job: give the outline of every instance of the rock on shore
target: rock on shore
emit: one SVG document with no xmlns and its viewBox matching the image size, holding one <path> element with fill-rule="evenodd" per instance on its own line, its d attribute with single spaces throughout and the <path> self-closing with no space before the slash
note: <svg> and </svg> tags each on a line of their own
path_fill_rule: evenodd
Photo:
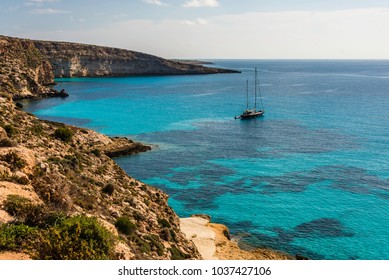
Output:
<svg viewBox="0 0 389 280">
<path fill-rule="evenodd" d="M 239 248 L 238 243 L 230 239 L 227 226 L 220 224 L 210 223 L 209 217 L 198 216 L 194 216 L 187 218 L 180 218 L 180 222 L 181 230 L 183 231 L 187 238 L 193 241 L 200 253 L 203 259 L 208 260 L 290 260 L 295 258 L 282 252 L 275 251 L 270 249 L 257 249 L 249 251 L 243 250 Z"/>
<path fill-rule="evenodd" d="M 136 142 L 133 141 L 124 137 L 113 137 L 112 139 L 111 137 L 112 142 L 111 144 L 104 147 L 102 149 L 106 155 L 112 158 L 126 156 L 151 150 L 151 146 Z"/>
</svg>

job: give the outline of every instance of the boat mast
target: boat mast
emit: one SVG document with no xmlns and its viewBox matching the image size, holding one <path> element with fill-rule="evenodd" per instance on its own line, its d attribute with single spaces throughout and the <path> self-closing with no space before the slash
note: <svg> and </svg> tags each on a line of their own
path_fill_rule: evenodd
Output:
<svg viewBox="0 0 389 280">
<path fill-rule="evenodd" d="M 263 104 L 261 92 L 259 84 L 259 81 L 258 84 L 258 90 L 260 98 L 261 106 L 261 110 L 263 110 L 264 109 Z M 257 79 L 257 74 L 256 77 Z"/>
<path fill-rule="evenodd" d="M 254 111 L 256 111 L 257 96 L 257 68 L 255 68 L 255 102 Z"/>
<path fill-rule="evenodd" d="M 246 110 L 250 109 L 249 108 L 248 91 L 248 85 L 249 81 L 247 79 L 246 81 Z"/>
</svg>

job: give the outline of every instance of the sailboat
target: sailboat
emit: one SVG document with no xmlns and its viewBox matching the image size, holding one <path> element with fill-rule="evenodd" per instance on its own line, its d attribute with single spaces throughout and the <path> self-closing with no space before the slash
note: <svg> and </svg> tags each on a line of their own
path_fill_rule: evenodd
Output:
<svg viewBox="0 0 389 280">
<path fill-rule="evenodd" d="M 263 105 L 262 98 L 259 85 L 258 80 L 257 68 L 255 68 L 255 73 L 254 94 L 254 107 L 253 109 L 249 109 L 249 102 L 248 85 L 248 81 L 246 81 L 246 108 L 240 116 L 235 116 L 235 119 L 250 119 L 262 116 L 264 115 Z M 257 92 L 259 93 L 261 105 L 261 109 L 257 111 Z"/>
</svg>

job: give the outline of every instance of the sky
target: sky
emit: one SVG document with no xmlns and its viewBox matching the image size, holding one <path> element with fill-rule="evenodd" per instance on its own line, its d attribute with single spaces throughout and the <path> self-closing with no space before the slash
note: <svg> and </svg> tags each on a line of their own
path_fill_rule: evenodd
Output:
<svg viewBox="0 0 389 280">
<path fill-rule="evenodd" d="M 0 35 L 35 39 L 77 42 L 122 48 L 148 53 L 167 58 L 196 59 L 383 59 L 389 59 L 389 0 L 110 0 L 106 1 L 90 0 L 0 0 Z"/>
</svg>

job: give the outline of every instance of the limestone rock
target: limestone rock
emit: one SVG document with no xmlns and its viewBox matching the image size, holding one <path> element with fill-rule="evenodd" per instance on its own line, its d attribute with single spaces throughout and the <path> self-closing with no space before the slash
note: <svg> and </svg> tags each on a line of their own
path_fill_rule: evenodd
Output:
<svg viewBox="0 0 389 280">
<path fill-rule="evenodd" d="M 238 73 L 232 70 L 205 67 L 201 65 L 187 63 L 164 59 L 160 57 L 138 52 L 122 49 L 83 44 L 76 43 L 45 41 L 33 41 L 36 47 L 51 63 L 53 67 L 55 77 L 79 77 L 110 76 L 152 75 L 171 75 L 194 74 L 233 73 Z"/>
<path fill-rule="evenodd" d="M 54 76 L 51 64 L 35 47 L 31 40 L 0 36 L 0 92 L 5 92 L 11 94 L 14 100 L 26 98 L 38 98 L 54 96 L 61 96 L 61 94 L 57 91 L 46 86 L 54 85 Z"/>
</svg>

